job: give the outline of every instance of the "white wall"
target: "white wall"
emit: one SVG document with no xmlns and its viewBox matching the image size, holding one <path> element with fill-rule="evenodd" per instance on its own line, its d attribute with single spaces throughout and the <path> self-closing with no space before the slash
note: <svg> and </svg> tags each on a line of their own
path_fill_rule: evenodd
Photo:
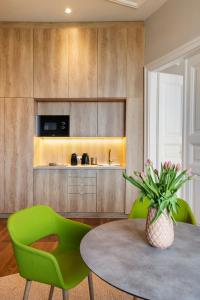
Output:
<svg viewBox="0 0 200 300">
<path fill-rule="evenodd" d="M 168 0 L 165 4 L 145 21 L 146 38 L 145 59 L 145 63 L 149 63 L 173 50 L 182 45 L 194 39 L 200 35 L 200 0 Z"/>
</svg>

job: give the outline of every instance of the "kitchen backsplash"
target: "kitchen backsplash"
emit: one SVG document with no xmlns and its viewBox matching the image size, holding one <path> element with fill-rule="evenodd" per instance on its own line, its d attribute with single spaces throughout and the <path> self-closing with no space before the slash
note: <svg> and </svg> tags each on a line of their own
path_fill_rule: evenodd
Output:
<svg viewBox="0 0 200 300">
<path fill-rule="evenodd" d="M 125 166 L 126 138 L 41 138 L 35 137 L 34 142 L 34 166 L 47 165 L 51 162 L 62 164 L 69 164 L 71 160 L 71 153 L 77 153 L 77 155 L 81 155 L 84 153 L 88 153 L 90 158 L 93 157 L 97 157 L 98 164 L 107 163 L 108 161 L 108 157 L 109 149 L 111 149 L 111 159 L 114 163 L 118 163 Z"/>
</svg>

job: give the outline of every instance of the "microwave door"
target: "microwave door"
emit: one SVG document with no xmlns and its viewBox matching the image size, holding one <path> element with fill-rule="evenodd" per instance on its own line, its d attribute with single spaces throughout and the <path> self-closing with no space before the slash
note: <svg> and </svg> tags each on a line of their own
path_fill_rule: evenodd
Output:
<svg viewBox="0 0 200 300">
<path fill-rule="evenodd" d="M 69 117 L 68 115 L 64 116 L 42 116 L 40 115 L 38 119 L 38 120 L 39 136 L 44 137 L 68 137 L 69 135 Z"/>
</svg>

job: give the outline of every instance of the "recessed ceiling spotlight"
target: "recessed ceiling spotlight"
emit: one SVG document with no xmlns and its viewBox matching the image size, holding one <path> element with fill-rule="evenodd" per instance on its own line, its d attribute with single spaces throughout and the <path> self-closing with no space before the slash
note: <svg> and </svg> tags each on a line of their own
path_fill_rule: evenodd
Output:
<svg viewBox="0 0 200 300">
<path fill-rule="evenodd" d="M 71 8 L 66 8 L 65 11 L 66 14 L 71 14 L 72 10 Z"/>
</svg>

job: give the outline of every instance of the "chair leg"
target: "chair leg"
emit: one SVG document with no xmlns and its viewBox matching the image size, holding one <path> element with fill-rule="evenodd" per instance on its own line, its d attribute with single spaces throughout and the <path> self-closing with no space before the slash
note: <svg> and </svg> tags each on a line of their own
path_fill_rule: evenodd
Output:
<svg viewBox="0 0 200 300">
<path fill-rule="evenodd" d="M 51 286 L 49 294 L 49 296 L 48 300 L 52 300 L 53 296 L 54 288 L 54 286 Z"/>
<path fill-rule="evenodd" d="M 88 276 L 88 282 L 89 288 L 90 300 L 94 300 L 94 290 L 93 286 L 92 273 L 90 272 Z"/>
<path fill-rule="evenodd" d="M 28 298 L 31 286 L 32 281 L 28 280 L 26 282 L 23 298 L 23 300 L 28 300 Z"/>
<path fill-rule="evenodd" d="M 68 291 L 63 289 L 62 292 L 63 296 L 63 300 L 68 300 L 69 299 L 69 295 Z"/>
</svg>

